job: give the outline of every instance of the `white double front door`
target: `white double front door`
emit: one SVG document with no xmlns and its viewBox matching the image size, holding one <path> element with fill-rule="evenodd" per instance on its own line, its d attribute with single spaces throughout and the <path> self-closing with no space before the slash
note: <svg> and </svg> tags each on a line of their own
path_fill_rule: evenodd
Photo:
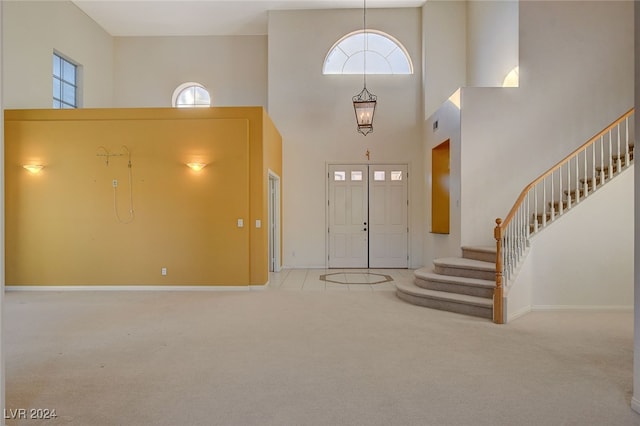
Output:
<svg viewBox="0 0 640 426">
<path fill-rule="evenodd" d="M 328 267 L 333 268 L 408 268 L 408 181 L 407 165 L 345 165 L 331 164 L 328 171 Z"/>
</svg>

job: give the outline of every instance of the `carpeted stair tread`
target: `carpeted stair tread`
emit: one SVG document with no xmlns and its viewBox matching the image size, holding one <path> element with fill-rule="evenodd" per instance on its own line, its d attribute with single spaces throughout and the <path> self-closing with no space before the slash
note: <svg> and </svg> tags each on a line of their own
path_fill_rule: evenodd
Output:
<svg viewBox="0 0 640 426">
<path fill-rule="evenodd" d="M 462 246 L 462 257 L 464 258 L 482 261 L 489 262 L 496 262 L 496 246 Z"/>
<path fill-rule="evenodd" d="M 434 265 L 444 267 L 450 267 L 464 269 L 472 269 L 484 271 L 495 271 L 495 264 L 491 262 L 480 261 L 476 260 L 463 258 L 459 257 L 449 257 L 445 258 L 440 258 L 433 261 Z"/>
<path fill-rule="evenodd" d="M 396 285 L 398 291 L 415 296 L 420 297 L 445 301 L 469 305 L 472 305 L 489 308 L 493 308 L 493 301 L 490 299 L 473 296 L 427 289 L 422 288 L 410 283 L 397 282 Z"/>
<path fill-rule="evenodd" d="M 486 280 L 480 279 L 438 274 L 426 268 L 422 268 L 415 271 L 414 272 L 415 277 L 421 279 L 425 280 L 468 285 L 490 288 L 495 287 L 495 281 Z"/>
<path fill-rule="evenodd" d="M 465 250 L 470 250 L 475 251 L 495 254 L 496 252 L 496 247 L 494 246 L 463 246 L 462 249 Z"/>
</svg>

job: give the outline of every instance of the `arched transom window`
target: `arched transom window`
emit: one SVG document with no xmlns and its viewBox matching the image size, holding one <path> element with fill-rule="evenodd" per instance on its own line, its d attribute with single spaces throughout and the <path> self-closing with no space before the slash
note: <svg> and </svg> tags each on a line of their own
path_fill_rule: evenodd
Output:
<svg viewBox="0 0 640 426">
<path fill-rule="evenodd" d="M 179 108 L 200 107 L 207 107 L 211 106 L 211 102 L 210 95 L 206 88 L 198 83 L 190 82 L 179 85 L 174 92 L 172 99 L 172 105 Z"/>
<path fill-rule="evenodd" d="M 413 74 L 413 67 L 408 53 L 401 43 L 388 34 L 375 30 L 361 30 L 346 35 L 333 45 L 325 59 L 323 69 L 323 74 L 364 74 L 365 56 L 366 53 L 366 74 Z"/>
</svg>

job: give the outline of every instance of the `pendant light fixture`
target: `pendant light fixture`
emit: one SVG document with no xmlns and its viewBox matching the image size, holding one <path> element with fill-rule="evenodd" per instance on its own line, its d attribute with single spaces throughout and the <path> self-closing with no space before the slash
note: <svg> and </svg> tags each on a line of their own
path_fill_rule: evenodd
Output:
<svg viewBox="0 0 640 426">
<path fill-rule="evenodd" d="M 357 131 L 365 136 L 373 131 L 373 119 L 377 100 L 377 96 L 369 92 L 366 87 L 366 67 L 367 45 L 368 44 L 366 28 L 366 0 L 364 0 L 363 17 L 363 29 L 364 49 L 363 53 L 364 57 L 363 64 L 363 73 L 364 87 L 362 91 L 352 98 L 357 124 Z"/>
</svg>

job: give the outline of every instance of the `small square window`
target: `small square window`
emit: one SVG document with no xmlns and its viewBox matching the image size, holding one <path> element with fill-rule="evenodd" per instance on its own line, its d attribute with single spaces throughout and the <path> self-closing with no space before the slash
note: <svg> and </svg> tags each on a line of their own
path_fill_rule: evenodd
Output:
<svg viewBox="0 0 640 426">
<path fill-rule="evenodd" d="M 403 175 L 402 171 L 391 171 L 391 181 L 402 181 L 402 175 Z"/>
<path fill-rule="evenodd" d="M 361 171 L 351 171 L 351 180 L 354 181 L 362 181 L 363 179 L 363 172 Z"/>
<path fill-rule="evenodd" d="M 334 181 L 346 181 L 346 172 L 344 171 L 335 171 L 334 174 Z"/>
<path fill-rule="evenodd" d="M 385 171 L 374 171 L 374 181 L 385 181 L 386 177 L 386 175 Z"/>
</svg>

